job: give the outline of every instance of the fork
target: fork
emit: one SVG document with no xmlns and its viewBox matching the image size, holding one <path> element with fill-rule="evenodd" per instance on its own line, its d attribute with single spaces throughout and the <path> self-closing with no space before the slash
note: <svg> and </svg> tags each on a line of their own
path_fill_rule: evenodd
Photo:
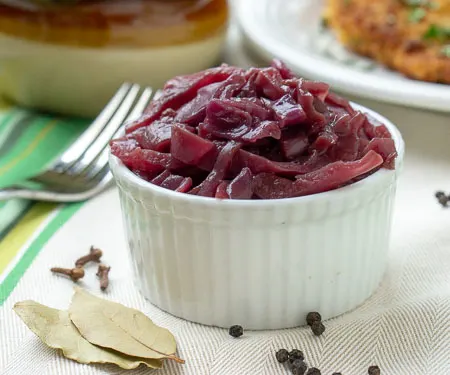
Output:
<svg viewBox="0 0 450 375">
<path fill-rule="evenodd" d="M 142 88 L 136 84 L 124 83 L 99 115 L 74 143 L 55 161 L 42 173 L 27 180 L 22 185 L 0 190 L 0 201 L 13 198 L 21 198 L 40 201 L 69 202 L 83 201 L 96 195 L 112 184 L 112 175 L 108 168 L 109 140 L 123 135 L 123 124 L 136 119 L 145 109 L 152 97 L 153 90 L 149 87 Z"/>
</svg>

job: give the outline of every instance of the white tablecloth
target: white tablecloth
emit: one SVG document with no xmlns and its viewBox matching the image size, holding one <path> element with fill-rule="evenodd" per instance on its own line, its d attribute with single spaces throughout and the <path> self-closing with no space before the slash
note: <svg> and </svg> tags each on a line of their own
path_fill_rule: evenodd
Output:
<svg viewBox="0 0 450 375">
<path fill-rule="evenodd" d="M 450 209 L 443 209 L 434 198 L 435 191 L 441 189 L 450 191 L 450 116 L 366 101 L 357 101 L 380 112 L 397 124 L 405 138 L 407 149 L 404 172 L 399 186 L 388 269 L 379 289 L 363 306 L 341 317 L 325 322 L 327 332 L 319 338 L 312 336 L 308 328 L 266 332 L 248 332 L 240 339 L 231 339 L 226 330 L 196 325 L 168 315 L 150 304 L 141 296 L 132 283 L 117 194 L 115 190 L 110 191 L 84 205 L 81 209 L 45 246 L 0 310 L 0 372 L 5 375 L 58 374 L 121 374 L 126 372 L 113 366 L 93 366 L 81 365 L 63 358 L 55 351 L 46 347 L 32 334 L 12 311 L 14 303 L 21 300 L 32 299 L 57 308 L 67 308 L 72 294 L 72 282 L 51 275 L 49 268 L 56 265 L 69 265 L 93 244 L 104 249 L 106 262 L 112 266 L 111 276 L 112 282 L 107 297 L 143 311 L 159 325 L 169 328 L 177 338 L 180 356 L 187 360 L 184 366 L 171 363 L 158 373 L 162 375 L 182 375 L 288 374 L 287 370 L 275 361 L 274 352 L 280 348 L 299 348 L 305 352 L 308 364 L 322 369 L 324 375 L 338 371 L 350 375 L 366 374 L 369 365 L 378 364 L 385 375 L 439 375 L 450 374 Z M 93 268 L 85 279 L 84 286 L 97 293 L 98 285 Z M 141 368 L 129 374 L 146 374 L 149 369 Z"/>
</svg>

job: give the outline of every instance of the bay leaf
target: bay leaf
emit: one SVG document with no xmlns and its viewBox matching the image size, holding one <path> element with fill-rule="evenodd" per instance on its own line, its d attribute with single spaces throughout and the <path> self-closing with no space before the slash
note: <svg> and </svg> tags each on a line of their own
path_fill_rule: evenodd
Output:
<svg viewBox="0 0 450 375">
<path fill-rule="evenodd" d="M 70 318 L 83 337 L 93 344 L 129 355 L 142 358 L 155 359 L 171 359 L 181 363 L 185 362 L 175 355 L 176 349 L 175 337 L 167 330 L 156 325 L 145 315 L 139 311 L 114 302 L 108 301 L 94 296 L 80 288 L 76 287 L 69 311 Z"/>
<path fill-rule="evenodd" d="M 107 350 L 92 344 L 82 337 L 77 329 L 70 320 L 68 311 L 64 311 L 51 308 L 34 301 L 25 301 L 17 303 L 14 307 L 14 310 L 27 326 L 33 332 L 48 346 L 55 349 L 60 349 L 65 357 L 84 364 L 97 363 L 103 364 L 107 363 L 117 365 L 124 369 L 134 369 L 143 364 L 151 368 L 161 368 L 162 361 L 154 359 L 148 359 L 136 358 Z"/>
</svg>

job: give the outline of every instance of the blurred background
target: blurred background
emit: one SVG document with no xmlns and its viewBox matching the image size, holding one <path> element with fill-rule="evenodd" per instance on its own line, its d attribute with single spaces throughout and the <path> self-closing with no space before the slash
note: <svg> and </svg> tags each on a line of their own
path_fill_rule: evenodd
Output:
<svg viewBox="0 0 450 375">
<path fill-rule="evenodd" d="M 406 116 L 442 126 L 441 132 L 448 134 L 447 126 L 450 97 L 450 41 L 449 4 L 446 0 L 410 2 L 406 1 L 329 0 L 40 0 L 0 0 L 0 233 L 4 234 L 36 204 L 31 199 L 6 199 L 1 190 L 30 188 L 38 190 L 51 187 L 59 191 L 66 187 L 36 177 L 59 162 L 61 157 L 79 138 L 125 81 L 157 89 L 174 76 L 193 73 L 225 62 L 243 67 L 268 65 L 273 57 L 279 58 L 298 74 L 308 78 L 326 82 L 346 97 L 379 110 L 383 114 L 390 111 L 401 120 Z M 103 143 L 96 144 L 98 153 L 89 159 L 107 164 L 107 140 L 112 134 L 103 134 Z M 98 174 L 97 183 L 108 171 L 106 166 Z M 87 195 L 82 195 L 71 201 L 83 201 Z M 101 192 L 99 187 L 89 197 Z M 92 139 L 84 141 L 86 149 Z M 403 131 L 412 132 L 411 126 Z M 85 186 L 86 192 L 93 186 Z"/>
</svg>

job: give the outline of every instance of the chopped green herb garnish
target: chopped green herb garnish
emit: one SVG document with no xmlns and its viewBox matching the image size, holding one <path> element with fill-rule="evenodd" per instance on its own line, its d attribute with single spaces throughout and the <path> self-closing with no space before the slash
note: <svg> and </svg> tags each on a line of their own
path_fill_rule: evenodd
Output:
<svg viewBox="0 0 450 375">
<path fill-rule="evenodd" d="M 442 47 L 441 52 L 442 55 L 446 57 L 450 58 L 450 44 L 449 44 Z"/>
<path fill-rule="evenodd" d="M 412 10 L 411 10 L 408 18 L 410 22 L 414 23 L 418 23 L 424 19 L 427 13 L 426 12 L 423 8 L 416 8 Z"/>
<path fill-rule="evenodd" d="M 415 7 L 419 6 L 424 5 L 429 2 L 427 1 L 429 0 L 402 0 L 402 2 L 406 5 L 410 6 Z"/>
<path fill-rule="evenodd" d="M 322 17 L 321 22 L 321 28 L 326 29 L 329 27 L 329 22 L 327 18 L 326 17 Z"/>
<path fill-rule="evenodd" d="M 431 9 L 435 9 L 439 8 L 439 4 L 434 1 L 430 0 L 401 0 L 402 3 L 408 6 L 413 7 L 425 7 Z"/>
<path fill-rule="evenodd" d="M 435 24 L 431 24 L 423 36 L 424 39 L 433 39 L 438 38 L 440 34 L 439 29 Z"/>
<path fill-rule="evenodd" d="M 434 24 L 431 24 L 423 36 L 424 39 L 433 39 L 441 41 L 445 41 L 449 39 L 450 39 L 450 27 L 446 27 Z"/>
<path fill-rule="evenodd" d="M 350 5 L 352 0 L 344 0 L 344 5 L 348 6 L 349 5 Z"/>
</svg>

